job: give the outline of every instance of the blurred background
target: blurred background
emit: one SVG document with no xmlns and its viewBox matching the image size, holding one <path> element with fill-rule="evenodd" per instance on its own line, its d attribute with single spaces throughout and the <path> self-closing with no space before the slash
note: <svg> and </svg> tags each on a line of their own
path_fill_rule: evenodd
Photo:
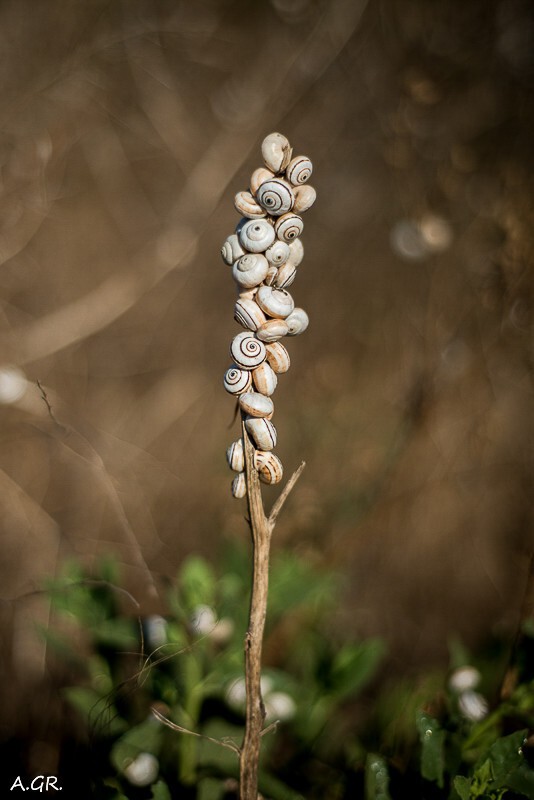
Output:
<svg viewBox="0 0 534 800">
<path fill-rule="evenodd" d="M 317 565 L 343 568 L 351 580 L 336 624 L 359 635 L 385 637 L 395 670 L 414 671 L 445 659 L 452 634 L 473 645 L 497 631 L 513 637 L 526 595 L 532 539 L 533 382 L 532 377 L 534 8 L 528 0 L 472 0 L 464 4 L 418 0 L 199 0 L 4 1 L 0 7 L 0 489 L 2 509 L 1 626 L 4 676 L 4 735 L 25 724 L 28 699 L 47 680 L 46 649 L 34 626 L 47 624 L 49 608 L 39 589 L 68 559 L 90 564 L 112 551 L 123 565 L 124 583 L 147 614 L 165 611 L 159 588 L 191 551 L 217 561 L 226 543 L 249 540 L 242 502 L 232 500 L 224 449 L 238 435 L 233 402 L 221 386 L 236 323 L 232 320 L 235 288 L 218 250 L 238 221 L 232 198 L 261 163 L 260 142 L 276 129 L 313 160 L 318 201 L 305 217 L 305 258 L 291 293 L 310 315 L 310 329 L 288 344 L 293 365 L 276 390 L 277 450 L 289 475 L 303 458 L 308 464 L 277 525 L 274 548 L 288 548 Z M 277 490 L 265 489 L 267 507 Z"/>
</svg>

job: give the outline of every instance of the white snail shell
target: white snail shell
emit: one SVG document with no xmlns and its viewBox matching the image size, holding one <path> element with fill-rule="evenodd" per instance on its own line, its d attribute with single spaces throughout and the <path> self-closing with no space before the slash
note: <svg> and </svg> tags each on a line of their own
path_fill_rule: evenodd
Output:
<svg viewBox="0 0 534 800">
<path fill-rule="evenodd" d="M 261 184 L 266 181 L 274 177 L 274 173 L 270 170 L 263 167 L 260 167 L 254 171 L 251 177 L 250 182 L 250 192 L 255 195 Z"/>
<path fill-rule="evenodd" d="M 235 234 L 231 234 L 225 241 L 221 249 L 221 256 L 226 264 L 231 265 L 240 257 L 246 253 L 239 242 L 238 236 Z"/>
<path fill-rule="evenodd" d="M 237 211 L 245 217 L 252 219 L 265 217 L 266 213 L 265 210 L 258 204 L 250 192 L 246 191 L 241 191 L 236 194 L 234 200 L 234 205 Z"/>
<path fill-rule="evenodd" d="M 250 288 L 257 286 L 263 281 L 267 274 L 269 266 L 266 258 L 260 253 L 247 253 L 234 263 L 232 270 L 233 277 L 241 287 Z"/>
<path fill-rule="evenodd" d="M 237 475 L 236 475 L 232 482 L 232 494 L 234 498 L 240 499 L 246 496 L 246 478 L 244 472 L 241 472 Z"/>
<path fill-rule="evenodd" d="M 290 357 L 288 352 L 284 345 L 277 341 L 266 345 L 267 361 L 274 373 L 279 374 L 287 372 L 290 367 Z"/>
<path fill-rule="evenodd" d="M 239 472 L 243 472 L 245 464 L 244 457 L 244 448 L 242 439 L 238 439 L 227 448 L 226 455 L 229 467 L 234 471 Z"/>
<path fill-rule="evenodd" d="M 278 272 L 278 268 L 272 265 L 270 265 L 266 276 L 264 282 L 267 286 L 271 286 L 274 282 L 277 276 Z"/>
<path fill-rule="evenodd" d="M 272 282 L 272 285 L 277 288 L 284 289 L 288 288 L 293 283 L 296 276 L 297 270 L 295 266 L 288 262 L 280 267 L 277 272 L 277 274 Z"/>
<path fill-rule="evenodd" d="M 264 361 L 261 365 L 252 371 L 252 379 L 257 391 L 264 395 L 269 396 L 273 394 L 276 388 L 278 380 L 276 374 L 267 361 Z"/>
<path fill-rule="evenodd" d="M 276 220 L 275 227 L 275 232 L 279 239 L 288 243 L 297 238 L 301 235 L 304 226 L 301 217 L 290 212 L 281 216 Z M 246 247 L 246 246 L 241 238 L 242 245 Z"/>
<path fill-rule="evenodd" d="M 271 223 L 264 219 L 257 220 L 247 220 L 245 224 L 239 229 L 239 240 L 242 246 L 247 250 L 254 253 L 261 253 L 269 247 L 275 240 L 275 232 Z"/>
<path fill-rule="evenodd" d="M 231 356 L 238 367 L 245 370 L 251 370 L 260 365 L 266 358 L 266 348 L 262 341 L 258 340 L 253 333 L 246 331 L 236 335 L 232 341 L 230 349 Z"/>
<path fill-rule="evenodd" d="M 288 260 L 288 262 L 296 267 L 298 267 L 302 261 L 304 256 L 304 249 L 302 241 L 298 238 L 293 240 L 289 244 L 290 254 Z"/>
<path fill-rule="evenodd" d="M 277 437 L 276 430 L 272 422 L 265 418 L 245 417 L 245 425 L 247 432 L 251 435 L 258 449 L 267 451 L 272 450 L 276 445 Z"/>
<path fill-rule="evenodd" d="M 316 200 L 316 190 L 310 185 L 305 185 L 294 188 L 294 196 L 295 200 L 293 209 L 296 213 L 301 214 L 310 208 Z"/>
<path fill-rule="evenodd" d="M 275 178 L 262 183 L 256 194 L 256 199 L 260 206 L 273 216 L 279 216 L 288 212 L 293 208 L 294 202 L 294 195 L 291 187 L 284 179 Z"/>
<path fill-rule="evenodd" d="M 244 413 L 253 417 L 264 418 L 262 417 L 270 418 L 274 412 L 274 406 L 273 401 L 269 397 L 257 392 L 251 392 L 243 393 L 239 398 L 239 404 L 241 409 Z"/>
<path fill-rule="evenodd" d="M 295 308 L 293 312 L 287 317 L 285 321 L 288 326 L 288 335 L 295 336 L 305 331 L 309 323 L 309 318 L 306 312 L 301 308 Z"/>
<path fill-rule="evenodd" d="M 292 154 L 292 149 L 287 138 L 279 133 L 275 132 L 268 135 L 263 141 L 261 147 L 262 154 L 266 167 L 270 170 L 275 173 L 283 172 L 289 164 Z"/>
<path fill-rule="evenodd" d="M 290 256 L 290 250 L 289 245 L 282 241 L 277 240 L 266 250 L 264 254 L 270 264 L 274 266 L 279 267 L 287 261 Z"/>
<path fill-rule="evenodd" d="M 273 318 L 284 319 L 289 316 L 294 309 L 294 302 L 290 294 L 286 290 L 274 288 L 270 286 L 260 286 L 256 296 L 256 302 L 265 314 Z"/>
<path fill-rule="evenodd" d="M 301 155 L 292 159 L 287 168 L 286 173 L 286 177 L 291 184 L 296 185 L 304 184 L 310 177 L 313 171 L 313 166 L 311 160 L 306 156 Z"/>
<path fill-rule="evenodd" d="M 263 342 L 271 343 L 278 340 L 289 333 L 289 327 L 285 320 L 281 319 L 270 319 L 258 328 L 255 335 Z"/>
<path fill-rule="evenodd" d="M 254 454 L 254 465 L 259 474 L 259 477 L 262 482 L 268 484 L 275 484 L 281 482 L 283 475 L 283 467 L 280 458 L 270 451 L 256 450 Z"/>
<path fill-rule="evenodd" d="M 254 331 L 262 324 L 266 321 L 265 315 L 254 299 L 240 298 L 236 302 L 234 309 L 234 319 L 243 327 L 249 330 Z"/>
<path fill-rule="evenodd" d="M 223 380 L 223 384 L 226 391 L 235 396 L 247 391 L 250 387 L 252 382 L 252 376 L 250 371 L 241 368 L 233 364 L 226 372 Z"/>
<path fill-rule="evenodd" d="M 252 287 L 248 289 L 243 288 L 238 286 L 238 299 L 246 299 L 253 300 L 257 292 L 257 287 Z"/>
</svg>

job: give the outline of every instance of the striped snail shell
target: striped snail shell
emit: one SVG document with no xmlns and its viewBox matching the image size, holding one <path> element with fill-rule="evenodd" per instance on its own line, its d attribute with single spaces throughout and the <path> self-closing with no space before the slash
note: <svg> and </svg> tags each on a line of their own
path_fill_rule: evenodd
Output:
<svg viewBox="0 0 534 800">
<path fill-rule="evenodd" d="M 243 472 L 245 464 L 244 457 L 244 448 L 242 439 L 238 439 L 227 448 L 226 456 L 229 467 L 234 471 L 239 472 Z"/>
<path fill-rule="evenodd" d="M 293 208 L 294 202 L 294 195 L 291 187 L 285 180 L 276 178 L 262 183 L 256 194 L 256 199 L 260 206 L 273 216 L 279 216 L 288 212 Z"/>
<path fill-rule="evenodd" d="M 293 312 L 287 317 L 285 321 L 288 326 L 288 335 L 294 336 L 303 332 L 307 329 L 309 322 L 309 318 L 306 312 L 301 308 L 295 308 Z"/>
<path fill-rule="evenodd" d="M 287 213 L 277 218 L 275 225 L 275 232 L 279 239 L 288 243 L 297 238 L 301 235 L 303 228 L 303 221 L 300 216 L 292 213 Z M 246 247 L 246 246 L 241 238 L 242 245 Z"/>
<path fill-rule="evenodd" d="M 245 217 L 252 219 L 265 217 L 266 213 L 264 209 L 257 203 L 251 193 L 247 191 L 242 191 L 235 194 L 234 205 L 237 211 Z"/>
<path fill-rule="evenodd" d="M 289 245 L 282 241 L 277 240 L 266 250 L 264 254 L 270 264 L 274 266 L 279 267 L 287 261 L 290 255 L 290 250 Z"/>
<path fill-rule="evenodd" d="M 254 299 L 239 298 L 236 302 L 234 309 L 234 318 L 238 324 L 249 330 L 254 331 L 262 324 L 266 321 L 265 315 Z"/>
<path fill-rule="evenodd" d="M 316 197 L 316 190 L 310 185 L 305 185 L 294 188 L 294 195 L 295 199 L 294 206 L 294 211 L 299 214 L 303 213 L 311 207 L 315 201 Z"/>
<path fill-rule="evenodd" d="M 289 327 L 285 320 L 281 319 L 271 319 L 267 321 L 256 330 L 256 335 L 260 341 L 270 343 L 276 341 L 289 333 Z"/>
<path fill-rule="evenodd" d="M 267 286 L 271 286 L 274 282 L 278 274 L 278 270 L 276 266 L 270 265 L 266 276 L 264 282 Z"/>
<path fill-rule="evenodd" d="M 261 184 L 266 181 L 274 177 L 274 173 L 270 170 L 263 167 L 260 167 L 254 171 L 251 177 L 250 182 L 250 191 L 252 195 L 255 195 Z"/>
<path fill-rule="evenodd" d="M 257 340 L 253 333 L 246 331 L 236 335 L 232 341 L 230 349 L 230 353 L 235 363 L 240 369 L 247 370 L 251 370 L 260 365 L 266 359 L 266 348 L 262 341 Z"/>
<path fill-rule="evenodd" d="M 232 494 L 234 498 L 239 499 L 245 497 L 246 493 L 246 478 L 244 472 L 240 472 L 240 473 L 236 475 L 232 482 Z"/>
<path fill-rule="evenodd" d="M 242 394 L 239 398 L 239 404 L 241 409 L 244 413 L 252 417 L 265 418 L 263 417 L 270 418 L 274 412 L 274 406 L 273 401 L 269 397 L 257 392 L 252 391 Z"/>
<path fill-rule="evenodd" d="M 275 232 L 271 223 L 264 219 L 257 220 L 248 220 L 241 228 L 239 232 L 239 240 L 242 246 L 247 250 L 254 253 L 260 253 L 267 249 L 275 240 Z"/>
<path fill-rule="evenodd" d="M 295 186 L 305 183 L 310 177 L 313 171 L 313 166 L 311 160 L 306 156 L 301 155 L 292 159 L 286 170 L 286 176 L 288 181 Z"/>
<path fill-rule="evenodd" d="M 254 454 L 254 465 L 259 474 L 259 477 L 262 482 L 268 484 L 275 484 L 281 482 L 283 475 L 283 467 L 279 458 L 273 453 L 269 451 L 256 450 Z"/>
<path fill-rule="evenodd" d="M 238 395 L 246 391 L 250 388 L 252 380 L 251 372 L 233 365 L 226 372 L 223 381 L 224 388 L 231 394 Z"/>
<path fill-rule="evenodd" d="M 239 242 L 238 236 L 235 234 L 231 234 L 225 241 L 221 249 L 221 256 L 226 264 L 231 265 L 240 257 L 246 253 Z"/>
<path fill-rule="evenodd" d="M 275 374 L 281 374 L 287 372 L 290 367 L 290 357 L 288 352 L 284 345 L 277 341 L 266 345 L 267 361 Z"/>
<path fill-rule="evenodd" d="M 288 262 L 280 267 L 277 272 L 277 274 L 272 282 L 273 286 L 280 289 L 286 289 L 292 284 L 296 276 L 297 270 L 295 266 Z"/>
<path fill-rule="evenodd" d="M 284 135 L 275 132 L 268 135 L 263 141 L 261 146 L 261 150 L 265 165 L 270 170 L 275 173 L 283 172 L 289 164 L 292 154 L 292 149 L 288 140 Z"/>
<path fill-rule="evenodd" d="M 277 437 L 276 430 L 272 422 L 265 418 L 258 418 L 249 416 L 245 418 L 245 426 L 247 431 L 250 435 L 259 449 L 266 451 L 272 450 L 276 445 Z"/>
<path fill-rule="evenodd" d="M 298 267 L 302 261 L 304 256 L 304 249 L 302 241 L 298 238 L 292 240 L 289 244 L 290 254 L 288 260 L 289 263 L 296 267 Z"/>
<path fill-rule="evenodd" d="M 269 265 L 265 257 L 260 253 L 247 253 L 234 263 L 232 270 L 233 277 L 240 286 L 247 288 L 251 288 L 260 284 L 266 277 Z"/>
<path fill-rule="evenodd" d="M 252 371 L 252 377 L 254 385 L 258 392 L 264 395 L 269 396 L 273 394 L 276 388 L 278 380 L 276 374 L 266 360 L 261 365 Z"/>
<path fill-rule="evenodd" d="M 260 286 L 257 293 L 256 301 L 260 308 L 270 317 L 284 319 L 290 315 L 294 308 L 294 302 L 290 294 L 286 290 L 274 288 L 270 286 Z"/>
</svg>

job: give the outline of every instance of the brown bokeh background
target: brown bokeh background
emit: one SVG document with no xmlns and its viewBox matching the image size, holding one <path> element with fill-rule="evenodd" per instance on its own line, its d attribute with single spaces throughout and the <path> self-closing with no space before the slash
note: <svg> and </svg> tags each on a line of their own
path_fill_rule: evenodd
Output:
<svg viewBox="0 0 534 800">
<path fill-rule="evenodd" d="M 497 631 L 513 636 L 525 590 L 532 535 L 533 382 L 532 378 L 534 10 L 527 0 L 428 3 L 424 0 L 123 1 L 5 0 L 0 7 L 0 190 L 0 490 L 2 505 L 2 617 L 4 668 L 11 689 L 4 707 L 4 734 L 23 717 L 18 687 L 37 686 L 46 674 L 46 651 L 34 632 L 35 621 L 47 624 L 48 606 L 34 591 L 69 558 L 91 562 L 112 550 L 124 566 L 125 581 L 147 611 L 162 610 L 157 594 L 162 576 L 173 576 L 184 554 L 197 550 L 217 560 L 226 542 L 248 537 L 241 503 L 231 500 L 224 450 L 236 435 L 232 402 L 220 384 L 236 325 L 232 318 L 235 289 L 218 250 L 238 220 L 232 200 L 261 161 L 259 146 L 266 133 L 278 129 L 314 161 L 317 202 L 305 217 L 305 259 L 291 293 L 312 318 L 307 334 L 290 342 L 292 367 L 275 392 L 279 453 L 289 473 L 303 458 L 308 465 L 277 526 L 275 546 L 290 547 L 317 563 L 347 570 L 351 586 L 339 619 L 350 633 L 386 636 L 399 668 L 424 666 L 445 656 L 452 632 L 472 644 Z"/>
</svg>

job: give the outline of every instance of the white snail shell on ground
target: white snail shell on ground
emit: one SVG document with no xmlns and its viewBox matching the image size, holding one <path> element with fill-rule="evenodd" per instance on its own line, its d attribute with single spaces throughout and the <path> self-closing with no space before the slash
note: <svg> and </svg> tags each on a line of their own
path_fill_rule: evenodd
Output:
<svg viewBox="0 0 534 800">
<path fill-rule="evenodd" d="M 295 308 L 293 312 L 287 317 L 285 321 L 288 326 L 288 335 L 292 336 L 297 335 L 303 332 L 307 329 L 309 322 L 309 318 L 306 312 L 301 308 Z"/>
<path fill-rule="evenodd" d="M 288 352 L 284 345 L 279 342 L 274 342 L 266 344 L 266 356 L 268 363 L 276 374 L 282 374 L 288 371 L 290 367 L 290 357 Z"/>
<path fill-rule="evenodd" d="M 246 288 L 251 288 L 259 285 L 265 278 L 267 274 L 269 266 L 266 258 L 260 253 L 247 253 L 234 263 L 232 270 L 233 277 L 240 286 Z"/>
<path fill-rule="evenodd" d="M 273 216 L 279 216 L 288 212 L 293 208 L 295 198 L 291 187 L 287 182 L 282 179 L 275 178 L 261 184 L 256 194 L 256 199 L 260 206 Z"/>
<path fill-rule="evenodd" d="M 239 240 L 242 246 L 247 250 L 253 253 L 261 253 L 269 247 L 275 240 L 275 232 L 271 223 L 264 219 L 257 220 L 248 220 L 241 228 L 239 232 Z"/>
<path fill-rule="evenodd" d="M 250 192 L 246 191 L 241 191 L 236 194 L 234 200 L 234 205 L 237 211 L 245 217 L 252 219 L 265 217 L 266 213 L 265 210 L 258 204 Z"/>
<path fill-rule="evenodd" d="M 242 439 L 238 439 L 227 448 L 226 455 L 229 467 L 234 471 L 239 472 L 243 472 L 245 463 L 244 458 L 244 448 Z"/>
<path fill-rule="evenodd" d="M 278 218 L 275 223 L 275 232 L 279 239 L 288 243 L 297 238 L 301 235 L 304 226 L 301 217 L 292 213 L 286 213 Z M 241 238 L 242 245 L 246 247 L 246 246 Z"/>
<path fill-rule="evenodd" d="M 277 272 L 277 274 L 272 282 L 273 286 L 280 289 L 287 289 L 294 281 L 296 276 L 297 270 L 295 266 L 288 262 L 280 267 Z"/>
<path fill-rule="evenodd" d="M 241 368 L 235 365 L 234 365 L 228 369 L 224 377 L 223 384 L 226 391 L 235 396 L 247 391 L 250 387 L 252 382 L 252 376 L 250 371 Z"/>
<path fill-rule="evenodd" d="M 239 298 L 236 302 L 234 309 L 234 319 L 241 325 L 249 330 L 254 331 L 262 324 L 266 321 L 265 315 L 257 303 L 252 299 Z"/>
<path fill-rule="evenodd" d="M 298 267 L 302 261 L 304 256 L 304 249 L 302 241 L 298 238 L 293 240 L 289 244 L 290 254 L 287 262 L 297 267 Z"/>
<path fill-rule="evenodd" d="M 262 417 L 270 418 L 274 412 L 274 406 L 273 401 L 269 397 L 257 392 L 248 392 L 239 396 L 239 404 L 241 409 L 244 413 L 253 417 L 264 418 Z"/>
<path fill-rule="evenodd" d="M 316 191 L 310 184 L 294 188 L 294 195 L 295 199 L 294 206 L 294 211 L 299 214 L 300 214 L 306 211 L 312 206 L 316 199 Z"/>
<path fill-rule="evenodd" d="M 264 361 L 261 365 L 252 371 L 252 379 L 257 391 L 264 395 L 269 396 L 273 394 L 276 388 L 278 380 L 276 374 L 267 361 Z"/>
<path fill-rule="evenodd" d="M 231 356 L 238 367 L 245 370 L 251 370 L 260 365 L 266 358 L 266 348 L 262 341 L 258 340 L 253 333 L 246 331 L 236 335 L 232 341 L 230 349 Z"/>
<path fill-rule="evenodd" d="M 266 181 L 274 177 L 274 173 L 270 170 L 263 167 L 260 167 L 254 171 L 251 177 L 250 182 L 250 192 L 255 195 L 261 184 Z"/>
<path fill-rule="evenodd" d="M 256 450 L 254 454 L 254 465 L 259 474 L 260 480 L 264 483 L 272 485 L 281 482 L 283 475 L 283 467 L 280 458 L 270 451 Z"/>
<path fill-rule="evenodd" d="M 271 319 L 266 322 L 257 329 L 256 335 L 260 341 L 269 343 L 277 341 L 289 333 L 289 327 L 285 320 L 281 319 Z"/>
<path fill-rule="evenodd" d="M 242 247 L 236 234 L 231 234 L 225 241 L 221 249 L 221 256 L 226 264 L 231 265 L 240 257 L 245 254 L 245 250 Z"/>
<path fill-rule="evenodd" d="M 240 499 L 246 496 L 246 478 L 244 472 L 241 472 L 237 475 L 236 475 L 232 482 L 232 494 L 234 498 Z"/>
<path fill-rule="evenodd" d="M 306 156 L 301 155 L 292 159 L 286 170 L 286 175 L 287 179 L 291 184 L 296 185 L 304 184 L 310 177 L 313 171 L 313 166 L 311 160 Z"/>
<path fill-rule="evenodd" d="M 264 254 L 270 264 L 274 266 L 279 267 L 287 261 L 290 256 L 290 250 L 289 245 L 282 241 L 277 240 L 266 250 Z"/>
<path fill-rule="evenodd" d="M 261 151 L 266 167 L 276 173 L 284 171 L 290 162 L 292 155 L 292 149 L 287 138 L 283 135 L 274 131 L 264 139 L 261 146 Z"/>
<path fill-rule="evenodd" d="M 250 434 L 256 445 L 259 449 L 267 451 L 272 450 L 276 445 L 277 437 L 276 430 L 272 422 L 266 418 L 246 417 L 245 422 L 246 431 Z"/>
<path fill-rule="evenodd" d="M 289 316 L 294 309 L 294 302 L 290 294 L 285 290 L 268 286 L 260 286 L 256 296 L 256 302 L 263 311 L 269 316 L 274 318 L 283 319 Z"/>
</svg>

